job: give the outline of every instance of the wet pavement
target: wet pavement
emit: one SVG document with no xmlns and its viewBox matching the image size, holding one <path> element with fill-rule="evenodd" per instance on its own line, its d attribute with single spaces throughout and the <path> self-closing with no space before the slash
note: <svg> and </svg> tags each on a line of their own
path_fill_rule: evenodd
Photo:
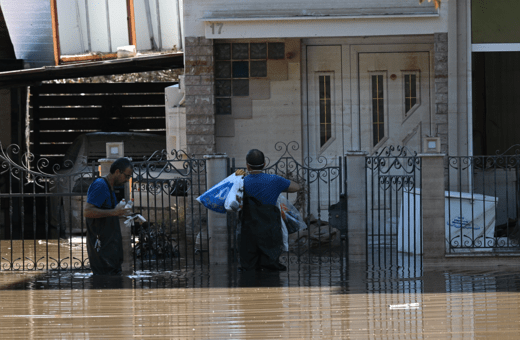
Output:
<svg viewBox="0 0 520 340">
<path fill-rule="evenodd" d="M 131 276 L 115 277 L 94 277 L 84 272 L 70 272 L 0 273 L 0 333 L 2 339 L 91 339 L 96 338 L 119 339 L 274 339 L 509 339 L 517 339 L 520 333 L 520 272 L 517 267 L 465 268 L 419 268 L 412 270 L 401 267 L 376 268 L 353 264 L 346 266 L 291 265 L 289 272 L 264 272 L 240 273 L 234 268 L 220 266 L 157 273 L 151 272 L 138 272 Z"/>
</svg>

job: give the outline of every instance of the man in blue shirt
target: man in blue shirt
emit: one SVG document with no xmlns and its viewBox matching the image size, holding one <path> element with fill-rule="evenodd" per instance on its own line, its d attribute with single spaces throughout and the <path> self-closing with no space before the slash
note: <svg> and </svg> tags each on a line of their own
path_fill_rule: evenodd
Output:
<svg viewBox="0 0 520 340">
<path fill-rule="evenodd" d="M 263 173 L 265 162 L 264 154 L 260 150 L 251 149 L 246 156 L 247 168 L 249 173 L 244 179 L 244 203 L 240 218 L 241 222 L 241 232 L 239 246 L 240 261 L 241 269 L 245 271 L 253 269 L 286 270 L 285 266 L 279 263 L 278 259 L 282 251 L 281 213 L 276 203 L 279 196 L 282 192 L 295 192 L 300 189 L 299 184 L 276 175 Z"/>
<path fill-rule="evenodd" d="M 109 174 L 105 177 L 96 179 L 90 186 L 87 193 L 87 202 L 84 210 L 84 214 L 87 224 L 87 251 L 91 269 L 94 275 L 120 275 L 122 271 L 123 254 L 121 230 L 120 229 L 119 217 L 127 215 L 131 213 L 131 209 L 117 204 L 114 189 L 115 186 L 120 186 L 127 182 L 132 176 L 133 170 L 133 166 L 128 158 L 119 158 L 111 165 Z"/>
</svg>

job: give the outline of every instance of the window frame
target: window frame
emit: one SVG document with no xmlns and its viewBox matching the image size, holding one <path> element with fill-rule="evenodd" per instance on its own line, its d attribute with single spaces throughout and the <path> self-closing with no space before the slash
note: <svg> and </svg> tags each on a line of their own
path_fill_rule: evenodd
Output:
<svg viewBox="0 0 520 340">
<path fill-rule="evenodd" d="M 386 142 L 389 138 L 389 131 L 388 100 L 388 71 L 368 71 L 369 77 L 369 84 L 370 102 L 369 106 L 370 118 L 370 144 L 373 150 L 377 149 Z M 383 120 L 383 137 L 374 144 L 374 123 L 373 114 L 374 116 L 373 107 L 373 95 L 372 91 L 373 81 L 373 76 L 382 76 L 383 92 Z"/>
<path fill-rule="evenodd" d="M 335 83 L 336 79 L 334 71 L 315 71 L 315 80 L 316 87 L 315 96 L 316 110 L 317 114 L 315 115 L 316 135 L 317 136 L 316 141 L 320 156 L 335 140 L 336 138 L 335 130 L 336 123 L 336 114 L 335 110 L 336 108 Z M 320 77 L 324 76 L 330 76 L 330 118 L 331 134 L 329 139 L 321 146 L 321 114 L 320 81 Z"/>
<path fill-rule="evenodd" d="M 421 105 L 421 77 L 420 70 L 401 70 L 402 88 L 402 93 L 401 97 L 403 101 L 403 122 L 407 120 Z M 416 103 L 412 106 L 408 112 L 406 112 L 406 86 L 405 77 L 408 75 L 416 75 Z"/>
<path fill-rule="evenodd" d="M 91 55 L 63 57 L 61 53 L 59 34 L 59 28 L 57 4 L 57 0 L 51 0 L 51 15 L 53 35 L 54 55 L 54 61 L 56 66 L 65 63 L 83 61 L 96 61 L 110 59 L 117 59 L 117 53 L 109 53 L 101 55 Z M 134 0 L 126 0 L 128 33 L 128 40 L 130 45 L 137 45 L 135 23 Z"/>
</svg>

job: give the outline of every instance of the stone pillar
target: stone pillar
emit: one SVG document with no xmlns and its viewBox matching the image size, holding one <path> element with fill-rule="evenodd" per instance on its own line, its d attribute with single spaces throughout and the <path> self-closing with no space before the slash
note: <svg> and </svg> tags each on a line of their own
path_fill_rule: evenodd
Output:
<svg viewBox="0 0 520 340">
<path fill-rule="evenodd" d="M 124 224 L 126 218 L 122 217 L 119 219 L 122 238 L 123 250 L 123 254 L 122 275 L 128 275 L 133 273 L 133 260 L 131 244 L 131 228 L 126 227 Z M 99 159 L 100 167 L 100 176 L 106 176 L 110 171 L 110 167 L 115 160 L 116 159 Z M 125 200 L 129 202 L 130 196 L 130 189 L 128 181 L 125 185 Z"/>
<path fill-rule="evenodd" d="M 216 151 L 215 142 L 214 92 L 214 71 L 213 40 L 202 37 L 186 37 L 185 42 L 185 79 L 186 132 L 187 152 L 198 156 L 214 153 Z"/>
<path fill-rule="evenodd" d="M 434 120 L 435 130 L 432 131 L 433 135 L 441 138 L 441 152 L 447 153 L 448 149 L 448 33 L 436 33 L 434 36 L 434 58 L 435 86 L 434 90 L 435 100 L 435 109 Z"/>
<path fill-rule="evenodd" d="M 228 257 L 229 247 L 228 240 L 227 215 L 218 213 L 208 210 L 208 223 L 209 253 L 209 260 L 211 264 L 228 264 Z M 215 154 L 213 155 L 205 155 L 207 172 L 207 177 L 208 189 L 212 187 L 227 177 L 227 154 Z M 205 240 L 201 240 L 203 243 Z"/>
<path fill-rule="evenodd" d="M 421 192 L 421 198 L 423 229 L 423 259 L 426 261 L 430 259 L 442 259 L 445 255 L 445 207 L 444 154 L 421 154 L 422 163 L 421 167 L 421 181 L 422 185 Z"/>
<path fill-rule="evenodd" d="M 365 158 L 368 153 L 361 151 L 348 151 L 346 156 L 347 158 L 346 172 L 347 186 L 346 190 L 347 196 L 348 218 L 348 250 L 349 262 L 362 262 L 366 261 L 367 247 L 366 212 L 366 181 Z"/>
</svg>

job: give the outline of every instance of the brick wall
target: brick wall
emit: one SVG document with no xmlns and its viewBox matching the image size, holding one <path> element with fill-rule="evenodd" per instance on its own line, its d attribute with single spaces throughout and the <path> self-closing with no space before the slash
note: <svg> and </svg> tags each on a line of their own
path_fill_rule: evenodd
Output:
<svg viewBox="0 0 520 340">
<path fill-rule="evenodd" d="M 434 36 L 434 67 L 435 85 L 434 89 L 435 105 L 435 113 L 434 118 L 436 130 L 436 136 L 440 137 L 441 141 L 441 153 L 448 153 L 448 33 L 436 33 Z"/>
<path fill-rule="evenodd" d="M 216 152 L 215 143 L 214 90 L 214 71 L 213 41 L 202 37 L 186 37 L 185 46 L 185 63 L 186 127 L 187 149 L 188 154 L 193 154 L 199 157 L 205 154 L 211 154 Z"/>
</svg>

